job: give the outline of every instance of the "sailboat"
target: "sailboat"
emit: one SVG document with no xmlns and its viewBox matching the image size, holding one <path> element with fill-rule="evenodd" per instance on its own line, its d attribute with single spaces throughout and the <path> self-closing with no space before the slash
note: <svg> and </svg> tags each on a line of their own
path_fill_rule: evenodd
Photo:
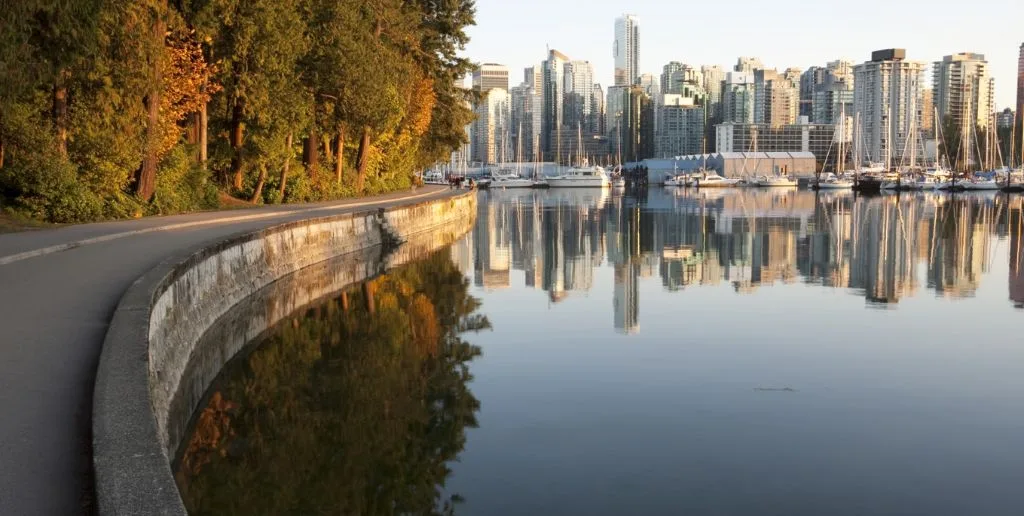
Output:
<svg viewBox="0 0 1024 516">
<path fill-rule="evenodd" d="M 845 131 L 845 104 L 843 104 L 841 112 L 840 122 L 838 131 L 837 146 L 838 147 L 835 168 L 835 173 L 830 173 L 823 179 L 819 176 L 813 185 L 815 189 L 841 190 L 853 188 L 853 181 L 842 176 L 846 158 L 844 144 L 846 134 Z"/>
<path fill-rule="evenodd" d="M 500 170 L 491 177 L 490 188 L 531 188 L 534 184 L 533 180 L 528 178 L 522 177 L 521 171 L 522 155 L 521 157 L 522 129 L 522 125 L 520 122 L 517 140 L 516 169 L 515 173 L 511 173 L 504 170 Z"/>
<path fill-rule="evenodd" d="M 1011 170 L 1008 172 L 1003 191 L 1010 192 L 1020 192 L 1024 191 L 1024 129 L 1021 132 L 1020 158 L 1021 160 L 1017 169 L 1013 169 L 1012 166 L 1014 152 L 1013 145 L 1016 141 L 1015 136 L 1011 135 L 1011 141 L 1010 160 Z M 1014 123 L 1014 132 L 1018 126 Z"/>
<path fill-rule="evenodd" d="M 584 154 L 581 127 L 578 128 L 579 147 L 576 160 L 577 164 L 569 169 L 555 176 L 551 176 L 547 180 L 549 186 L 553 188 L 576 187 L 607 188 L 611 186 L 611 181 L 605 169 L 597 165 L 590 165 Z"/>
<path fill-rule="evenodd" d="M 976 172 L 969 178 L 960 183 L 960 188 L 966 191 L 992 191 L 1000 189 L 995 173 L 988 177 L 981 176 Z M 987 162 L 982 164 L 982 168 L 988 168 L 995 169 L 993 159 L 986 152 L 985 161 Z M 991 148 L 993 141 L 991 133 L 987 139 L 986 147 Z M 977 139 L 976 138 L 974 144 L 978 147 Z M 990 127 L 989 130 L 995 129 Z"/>
</svg>

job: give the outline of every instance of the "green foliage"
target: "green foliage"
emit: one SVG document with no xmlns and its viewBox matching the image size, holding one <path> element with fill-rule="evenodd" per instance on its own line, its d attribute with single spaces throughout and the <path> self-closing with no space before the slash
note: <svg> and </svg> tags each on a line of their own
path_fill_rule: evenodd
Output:
<svg viewBox="0 0 1024 516">
<path fill-rule="evenodd" d="M 317 201 L 408 188 L 417 170 L 443 159 L 465 141 L 464 127 L 472 118 L 468 92 L 456 85 L 471 67 L 459 54 L 468 40 L 463 29 L 474 22 L 474 3 L 469 0 L 438 2 L 430 0 L 155 0 L 102 2 L 98 0 L 28 0 L 0 10 L 0 203 L 37 218 L 64 222 L 133 216 L 139 213 L 169 213 L 211 207 L 215 184 L 243 197 L 265 203 Z M 198 164 L 199 108 L 208 114 L 207 162 Z M 332 143 L 318 146 L 319 161 L 299 164 L 303 138 Z M 143 185 L 152 185 L 143 163 L 158 163 L 152 200 Z M 290 164 L 284 194 L 279 185 L 285 162 Z M 147 111 L 153 96 L 160 98 L 158 115 Z M 339 156 L 335 140 L 345 134 Z"/>
<path fill-rule="evenodd" d="M 151 214 L 167 214 L 216 208 L 218 204 L 217 190 L 204 170 L 193 161 L 194 150 L 191 146 L 181 145 L 174 149 L 161 163 L 158 170 L 155 195 L 150 207 Z"/>
</svg>

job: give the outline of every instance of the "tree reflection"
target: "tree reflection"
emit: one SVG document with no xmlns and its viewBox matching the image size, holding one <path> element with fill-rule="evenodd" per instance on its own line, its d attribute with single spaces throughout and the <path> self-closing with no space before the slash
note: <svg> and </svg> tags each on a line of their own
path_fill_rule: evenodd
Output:
<svg viewBox="0 0 1024 516">
<path fill-rule="evenodd" d="M 184 501 L 192 514 L 452 514 L 458 495 L 445 496 L 442 489 L 450 472 L 447 462 L 454 460 L 464 447 L 466 427 L 476 427 L 479 404 L 466 385 L 472 378 L 467 365 L 482 352 L 459 336 L 464 332 L 491 328 L 486 317 L 476 313 L 481 303 L 468 294 L 468 283 L 444 251 L 353 288 L 278 325 L 254 351 L 230 364 L 215 383 L 180 460 L 177 477 Z"/>
</svg>

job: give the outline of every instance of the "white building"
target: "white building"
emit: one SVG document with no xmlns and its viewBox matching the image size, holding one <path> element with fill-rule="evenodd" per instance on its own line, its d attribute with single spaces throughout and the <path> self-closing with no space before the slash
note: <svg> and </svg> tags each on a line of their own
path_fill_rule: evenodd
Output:
<svg viewBox="0 0 1024 516">
<path fill-rule="evenodd" d="M 908 134 L 920 129 L 919 110 L 917 105 L 921 95 L 921 80 L 924 67 L 923 63 L 905 60 L 905 49 L 890 49 L 873 52 L 871 61 L 854 66 L 854 111 L 860 122 L 860 131 L 863 143 L 864 158 L 875 161 L 886 162 L 889 155 L 892 164 L 898 164 L 906 146 Z"/>
<path fill-rule="evenodd" d="M 637 17 L 633 15 L 625 14 L 615 20 L 615 37 L 613 49 L 614 67 L 614 86 L 626 86 L 634 84 L 639 75 L 639 25 Z"/>
<path fill-rule="evenodd" d="M 941 122 L 950 117 L 954 125 L 961 128 L 961 135 L 976 127 L 985 128 L 990 127 L 992 114 L 995 110 L 994 97 L 994 81 L 989 75 L 989 67 L 984 55 L 971 53 L 960 53 L 943 57 L 943 61 L 937 61 L 933 64 L 932 77 L 933 102 Z"/>
<path fill-rule="evenodd" d="M 510 122 L 510 96 L 506 90 L 498 88 L 493 88 L 486 93 L 485 97 L 478 102 L 475 110 L 477 118 L 472 125 L 472 157 L 473 161 L 490 164 L 513 158 L 510 142 L 511 133 Z"/>
<path fill-rule="evenodd" d="M 657 125 L 655 155 L 664 158 L 683 155 L 700 153 L 704 151 L 703 147 L 705 114 L 703 106 L 696 104 L 693 97 L 688 97 L 678 94 L 664 94 L 656 109 Z"/>
<path fill-rule="evenodd" d="M 722 87 L 722 122 L 753 123 L 755 114 L 755 86 L 753 73 L 739 72 L 728 72 Z"/>
</svg>

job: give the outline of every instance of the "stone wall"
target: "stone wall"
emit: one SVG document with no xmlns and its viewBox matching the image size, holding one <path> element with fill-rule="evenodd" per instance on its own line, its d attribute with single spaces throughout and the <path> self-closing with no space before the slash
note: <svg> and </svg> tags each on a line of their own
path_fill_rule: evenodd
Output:
<svg viewBox="0 0 1024 516">
<path fill-rule="evenodd" d="M 103 350 L 95 388 L 93 436 L 97 499 L 100 514 L 185 514 L 169 464 L 182 437 L 191 411 L 219 370 L 246 342 L 295 309 L 377 272 L 365 253 L 406 240 L 388 260 L 397 264 L 421 250 L 455 238 L 470 229 L 476 213 L 476 194 L 471 192 L 386 210 L 354 213 L 284 224 L 220 242 L 175 263 L 167 263 L 146 274 L 128 289 L 113 317 Z M 356 267 L 337 273 L 246 320 L 241 332 L 215 350 L 196 351 L 207 331 L 231 309 L 277 280 L 302 269 L 350 254 Z"/>
</svg>

